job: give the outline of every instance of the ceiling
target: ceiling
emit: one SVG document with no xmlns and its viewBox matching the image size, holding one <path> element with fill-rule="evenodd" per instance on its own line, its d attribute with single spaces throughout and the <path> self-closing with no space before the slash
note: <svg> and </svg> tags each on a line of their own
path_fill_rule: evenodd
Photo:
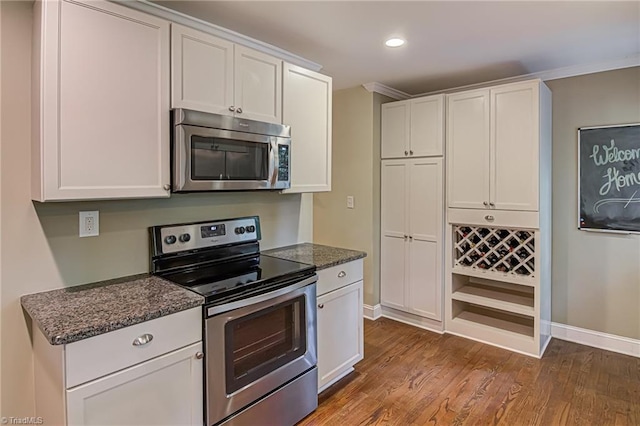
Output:
<svg viewBox="0 0 640 426">
<path fill-rule="evenodd" d="M 279 47 L 322 65 L 322 72 L 333 77 L 334 90 L 356 86 L 364 83 L 377 82 L 412 95 L 561 68 L 602 63 L 640 57 L 640 1 L 615 2 L 611 1 L 523 1 L 497 2 L 469 1 L 195 1 L 155 1 L 162 5 Z M 391 36 L 401 36 L 407 40 L 406 46 L 394 49 L 384 47 L 384 40 Z"/>
</svg>

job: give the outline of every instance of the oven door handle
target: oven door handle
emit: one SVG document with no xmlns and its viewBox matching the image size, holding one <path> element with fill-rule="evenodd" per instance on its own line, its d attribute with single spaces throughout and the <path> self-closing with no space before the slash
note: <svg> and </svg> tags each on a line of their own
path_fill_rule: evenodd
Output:
<svg viewBox="0 0 640 426">
<path fill-rule="evenodd" d="M 314 274 L 314 276 L 295 283 L 289 286 L 267 293 L 221 305 L 211 307 L 207 309 L 207 317 L 241 308 L 263 302 L 280 297 L 296 290 L 317 282 L 317 275 Z"/>
</svg>

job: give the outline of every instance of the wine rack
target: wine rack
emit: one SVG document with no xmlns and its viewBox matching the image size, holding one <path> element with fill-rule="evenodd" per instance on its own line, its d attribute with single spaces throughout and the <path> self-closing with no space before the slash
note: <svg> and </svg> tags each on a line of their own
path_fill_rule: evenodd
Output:
<svg viewBox="0 0 640 426">
<path fill-rule="evenodd" d="M 459 269 L 467 268 L 484 270 L 523 277 L 535 277 L 536 268 L 535 261 L 535 252 L 536 244 L 534 231 L 515 229 L 480 227 L 465 225 L 453 225 L 453 231 L 454 253 L 453 258 L 454 268 Z"/>
</svg>

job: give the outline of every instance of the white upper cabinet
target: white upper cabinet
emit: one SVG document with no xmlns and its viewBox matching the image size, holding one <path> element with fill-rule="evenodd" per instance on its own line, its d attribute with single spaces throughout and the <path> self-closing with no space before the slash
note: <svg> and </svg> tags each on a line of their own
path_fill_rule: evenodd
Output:
<svg viewBox="0 0 640 426">
<path fill-rule="evenodd" d="M 490 157 L 489 148 L 490 133 L 489 128 L 489 89 L 448 95 L 447 149 L 448 175 L 448 207 L 469 208 L 483 208 L 487 206 L 490 197 L 489 180 Z"/>
<path fill-rule="evenodd" d="M 435 156 L 443 156 L 444 132 L 444 95 L 435 95 L 414 99 L 388 103 L 382 105 L 382 130 L 381 155 L 382 159 L 393 158 Z"/>
<path fill-rule="evenodd" d="M 34 7 L 34 32 L 32 180 L 32 199 L 39 201 L 160 197 L 169 197 L 169 165 L 169 22 L 107 1 L 37 1 Z"/>
<path fill-rule="evenodd" d="M 493 88 L 459 93 L 448 96 L 448 130 L 447 134 L 448 166 L 448 206 L 454 208 L 511 210 L 516 211 L 538 211 L 539 188 L 540 114 L 540 80 L 498 86 Z"/>
<path fill-rule="evenodd" d="M 172 24 L 172 52 L 171 56 L 172 70 L 172 107 L 193 109 L 201 111 L 229 115 L 267 122 L 282 123 L 282 61 L 269 55 L 227 41 L 203 32 L 195 30 L 176 24 Z"/>
<path fill-rule="evenodd" d="M 235 49 L 235 79 L 234 104 L 236 115 L 250 119 L 269 122 L 282 123 L 282 61 L 278 59 L 265 54 L 236 44 Z"/>
<path fill-rule="evenodd" d="M 534 83 L 510 85 L 496 88 L 491 91 L 491 114 L 492 118 L 491 135 L 491 150 L 493 154 L 491 173 L 491 199 L 496 209 L 538 211 L 539 154 L 540 122 L 539 83 Z"/>
<path fill-rule="evenodd" d="M 283 79 L 283 124 L 291 125 L 291 188 L 284 191 L 290 193 L 331 191 L 332 105 L 332 78 L 327 76 L 285 63 Z"/>
<path fill-rule="evenodd" d="M 171 90 L 173 107 L 190 109 L 219 114 L 229 114 L 229 107 L 234 104 L 233 94 L 234 44 L 230 42 L 196 30 L 176 24 L 172 24 L 172 53 L 171 57 L 172 79 Z"/>
</svg>

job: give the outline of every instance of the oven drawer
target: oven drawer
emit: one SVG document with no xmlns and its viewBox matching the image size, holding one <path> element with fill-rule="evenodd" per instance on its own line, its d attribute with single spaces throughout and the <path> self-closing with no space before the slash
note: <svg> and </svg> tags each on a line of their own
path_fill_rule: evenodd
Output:
<svg viewBox="0 0 640 426">
<path fill-rule="evenodd" d="M 361 280 L 363 279 L 363 260 L 361 259 L 356 260 L 317 271 L 318 276 L 317 291 L 318 296 Z"/>
<path fill-rule="evenodd" d="M 72 343 L 65 346 L 65 361 L 67 381 L 66 387 L 70 388 L 111 373 L 134 365 L 202 340 L 202 308 L 198 307 L 183 311 Z M 145 344 L 144 335 L 154 336 Z"/>
</svg>

